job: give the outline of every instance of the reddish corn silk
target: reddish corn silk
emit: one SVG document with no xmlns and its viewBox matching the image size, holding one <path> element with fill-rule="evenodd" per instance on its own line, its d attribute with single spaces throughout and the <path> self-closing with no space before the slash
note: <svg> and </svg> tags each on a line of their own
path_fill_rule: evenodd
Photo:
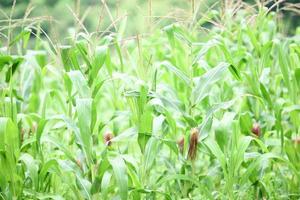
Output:
<svg viewBox="0 0 300 200">
<path fill-rule="evenodd" d="M 183 154 L 184 148 L 184 137 L 182 136 L 177 142 L 178 147 L 181 154 Z"/>
<path fill-rule="evenodd" d="M 112 133 L 108 132 L 104 134 L 104 142 L 106 146 L 110 146 L 112 141 L 111 141 L 113 138 L 114 137 Z"/>
<path fill-rule="evenodd" d="M 31 130 L 30 130 L 33 135 L 37 130 L 38 126 L 36 123 L 35 123 L 34 123 L 31 128 Z"/>
<path fill-rule="evenodd" d="M 80 160 L 78 159 L 77 158 L 76 163 L 82 170 L 82 164 Z"/>
<path fill-rule="evenodd" d="M 258 123 L 254 123 L 252 127 L 251 132 L 257 136 L 260 136 L 261 135 L 261 131 L 260 126 Z"/>
<path fill-rule="evenodd" d="M 199 136 L 199 130 L 197 128 L 193 128 L 191 131 L 190 141 L 189 141 L 188 158 L 191 160 L 195 160 L 195 159 L 197 155 L 197 148 Z"/>
<path fill-rule="evenodd" d="M 300 145 L 300 137 L 297 137 L 291 140 L 295 143 L 293 144 Z"/>
<path fill-rule="evenodd" d="M 20 133 L 20 140 L 21 144 L 22 144 L 24 140 L 25 130 L 24 128 L 21 128 Z"/>
</svg>

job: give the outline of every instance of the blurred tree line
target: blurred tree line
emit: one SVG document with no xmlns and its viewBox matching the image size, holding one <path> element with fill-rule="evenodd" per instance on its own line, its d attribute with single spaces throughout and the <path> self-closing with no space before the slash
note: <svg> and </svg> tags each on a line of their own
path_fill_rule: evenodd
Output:
<svg viewBox="0 0 300 200">
<path fill-rule="evenodd" d="M 62 38 L 67 35 L 69 29 L 76 27 L 78 27 L 78 20 L 75 20 L 74 13 L 79 14 L 80 17 L 85 16 L 83 24 L 90 33 L 98 29 L 104 31 L 112 23 L 107 10 L 103 6 L 100 0 L 16 0 L 16 4 L 13 17 L 15 19 L 22 19 L 29 5 L 31 5 L 35 8 L 31 11 L 30 17 L 50 16 L 55 19 L 55 26 L 54 28 L 58 36 Z M 144 17 L 149 15 L 148 0 L 107 0 L 105 1 L 114 20 L 121 21 L 121 19 L 127 16 L 128 22 L 125 30 L 127 34 L 134 34 L 138 32 L 144 32 L 148 28 L 145 24 L 147 19 Z M 152 0 L 152 6 L 151 15 L 159 17 L 164 16 L 170 12 L 174 12 L 175 8 L 180 8 L 183 10 L 189 10 L 190 6 L 190 0 Z M 13 0 L 0 0 L 0 9 L 9 15 L 11 8 L 13 4 Z M 51 26 L 49 22 L 45 22 L 40 25 L 46 33 L 51 33 L 50 28 Z M 0 13 L 0 19 L 4 18 L 3 13 Z M 215 0 L 207 0 L 211 2 Z"/>
<path fill-rule="evenodd" d="M 96 30 L 99 25 L 100 30 L 104 30 L 112 23 L 106 10 L 102 8 L 101 0 L 17 0 L 13 17 L 15 19 L 22 19 L 29 5 L 32 5 L 34 8 L 31 13 L 30 17 L 47 16 L 52 16 L 56 20 L 54 29 L 60 37 L 66 36 L 69 28 L 78 26 L 78 22 L 74 17 L 74 13 L 79 13 L 81 17 L 86 15 L 84 22 L 84 26 L 91 32 Z M 145 26 L 147 18 L 144 17 L 149 15 L 148 0 L 105 0 L 114 19 L 116 20 L 120 19 L 126 15 L 129 23 L 127 23 L 125 32 L 128 34 L 133 34 L 147 30 L 150 27 Z M 152 5 L 151 16 L 161 17 L 165 17 L 165 21 L 159 23 L 167 23 L 172 17 L 185 18 L 187 14 L 182 11 L 184 10 L 187 12 L 191 10 L 191 0 L 152 0 Z M 300 19 L 296 12 L 286 11 L 283 11 L 285 21 L 289 24 L 291 32 L 295 27 L 300 26 Z M 14 0 L 0 0 L 0 8 L 4 13 L 9 14 Z M 50 33 L 50 22 L 45 22 L 40 24 L 45 32 Z M 207 6 L 203 8 L 203 11 L 219 0 L 207 0 L 202 2 Z M 299 0 L 287 0 L 283 3 L 299 3 Z M 280 9 L 285 5 L 280 3 L 279 7 L 275 6 L 272 10 Z M 255 3 L 255 0 L 245 0 L 245 2 Z M 167 14 L 173 12 L 173 16 L 166 17 Z M 3 13 L 0 13 L 0 19 L 4 19 Z M 267 6 L 271 7 L 275 0 L 271 2 Z M 150 19 L 154 22 L 154 17 Z M 195 2 L 200 2 L 200 1 L 195 0 Z M 100 24 L 99 20 L 102 19 Z"/>
</svg>

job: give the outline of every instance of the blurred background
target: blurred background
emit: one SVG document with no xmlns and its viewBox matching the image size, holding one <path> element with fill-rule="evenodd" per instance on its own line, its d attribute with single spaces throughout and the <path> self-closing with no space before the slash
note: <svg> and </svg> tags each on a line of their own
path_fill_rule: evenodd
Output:
<svg viewBox="0 0 300 200">
<path fill-rule="evenodd" d="M 161 27 L 171 21 L 186 21 L 191 19 L 196 8 L 199 7 L 200 9 L 198 13 L 204 13 L 209 9 L 218 9 L 225 6 L 228 1 L 224 0 L 133 0 L 45 0 L 16 0 L 16 2 L 12 16 L 13 19 L 27 19 L 26 24 L 34 23 L 38 23 L 48 35 L 55 35 L 60 38 L 65 38 L 70 32 L 85 28 L 87 32 L 102 31 L 113 31 L 114 25 L 120 26 L 120 22 L 127 18 L 126 27 L 124 31 L 126 35 L 131 35 L 150 31 L 149 22 L 151 19 L 152 28 L 156 26 Z M 266 3 L 266 5 L 274 10 L 281 10 L 288 29 L 288 33 L 292 34 L 296 27 L 300 25 L 299 11 L 300 7 L 299 0 L 292 0 L 280 1 L 281 3 L 272 7 L 277 1 L 273 0 Z M 11 12 L 13 0 L 0 0 L 0 27 L 4 30 Z M 235 1 L 240 2 L 255 3 L 255 0 L 248 0 L 246 1 Z"/>
</svg>

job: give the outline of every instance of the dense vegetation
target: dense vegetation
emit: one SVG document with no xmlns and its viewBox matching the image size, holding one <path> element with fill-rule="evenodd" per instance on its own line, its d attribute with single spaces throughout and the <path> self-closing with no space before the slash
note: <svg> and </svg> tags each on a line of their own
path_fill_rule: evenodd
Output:
<svg viewBox="0 0 300 200">
<path fill-rule="evenodd" d="M 275 13 L 260 5 L 230 4 L 225 9 L 209 10 L 200 18 L 196 10 L 192 11 L 195 17 L 187 23 L 175 22 L 162 28 L 154 28 L 149 24 L 150 33 L 125 37 L 124 33 L 129 22 L 125 19 L 115 25 L 116 32 L 102 33 L 77 32 L 69 36 L 67 42 L 63 45 L 45 36 L 36 24 L 10 20 L 1 30 L 2 45 L 0 55 L 0 199 L 211 199 L 300 199 L 300 101 L 300 32 L 290 37 L 281 32 L 282 23 Z"/>
</svg>

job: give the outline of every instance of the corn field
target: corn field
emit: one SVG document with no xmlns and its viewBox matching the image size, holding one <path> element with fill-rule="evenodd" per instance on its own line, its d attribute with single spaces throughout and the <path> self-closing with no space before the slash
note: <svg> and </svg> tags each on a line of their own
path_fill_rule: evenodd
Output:
<svg viewBox="0 0 300 200">
<path fill-rule="evenodd" d="M 124 34 L 130 21 L 125 18 L 114 24 L 108 32 L 87 32 L 79 22 L 79 29 L 62 42 L 58 42 L 46 34 L 35 21 L 0 20 L 0 199 L 6 200 L 33 199 L 37 200 L 86 199 L 90 200 L 103 199 L 123 200 L 156 199 L 176 200 L 221 199 L 250 199 L 300 199 L 300 28 L 292 35 L 287 35 L 279 11 L 273 11 L 262 3 L 252 5 L 244 3 L 238 4 L 228 4 L 223 8 L 206 10 L 206 14 L 200 15 L 196 5 L 190 14 L 190 20 L 184 22 L 175 20 L 163 26 L 155 25 L 154 20 L 148 20 L 149 32 L 128 36 Z"/>
</svg>

